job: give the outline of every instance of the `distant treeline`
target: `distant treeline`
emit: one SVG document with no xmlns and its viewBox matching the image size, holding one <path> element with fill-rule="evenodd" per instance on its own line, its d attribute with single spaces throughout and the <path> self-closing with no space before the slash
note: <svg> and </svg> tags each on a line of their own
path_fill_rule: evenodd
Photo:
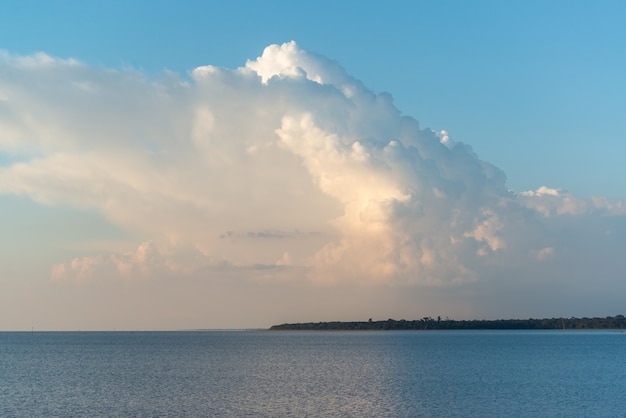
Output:
<svg viewBox="0 0 626 418">
<path fill-rule="evenodd" d="M 418 320 L 398 320 L 390 319 L 382 321 L 344 322 L 331 322 L 303 323 L 284 324 L 271 326 L 270 330 L 530 330 L 571 329 L 624 329 L 626 325 L 626 319 L 622 314 L 611 317 L 599 318 L 577 318 L 523 319 L 477 320 L 459 320 L 425 317 Z"/>
</svg>

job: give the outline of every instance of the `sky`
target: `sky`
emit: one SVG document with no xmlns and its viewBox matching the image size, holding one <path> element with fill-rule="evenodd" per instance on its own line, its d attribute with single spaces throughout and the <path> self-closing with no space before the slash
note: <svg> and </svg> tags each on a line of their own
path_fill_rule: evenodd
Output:
<svg viewBox="0 0 626 418">
<path fill-rule="evenodd" d="M 623 2 L 537 1 L 431 1 L 352 4 L 281 2 L 25 2 L 0 4 L 0 330 L 60 330 L 265 328 L 283 322 L 449 317 L 456 319 L 603 316 L 623 313 L 626 230 L 626 133 L 622 116 L 626 103 L 626 6 Z"/>
</svg>

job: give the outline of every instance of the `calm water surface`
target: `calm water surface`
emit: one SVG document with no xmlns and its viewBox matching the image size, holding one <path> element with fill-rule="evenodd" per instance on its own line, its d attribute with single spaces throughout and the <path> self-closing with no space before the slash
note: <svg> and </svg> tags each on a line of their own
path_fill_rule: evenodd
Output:
<svg viewBox="0 0 626 418">
<path fill-rule="evenodd" d="M 210 332 L 0 333 L 0 417 L 314 417 L 337 416 L 370 417 L 550 417 L 626 417 L 626 334 L 618 332 L 531 331 L 277 332 L 260 331 Z"/>
</svg>

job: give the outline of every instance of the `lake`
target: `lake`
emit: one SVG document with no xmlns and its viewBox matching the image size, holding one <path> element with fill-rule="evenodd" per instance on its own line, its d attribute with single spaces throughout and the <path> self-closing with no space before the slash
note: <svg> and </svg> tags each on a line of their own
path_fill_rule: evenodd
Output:
<svg viewBox="0 0 626 418">
<path fill-rule="evenodd" d="M 319 331 L 183 331 L 173 332 L 0 332 L 0 417 L 404 417 L 626 417 L 626 334 L 617 331 Z"/>
</svg>

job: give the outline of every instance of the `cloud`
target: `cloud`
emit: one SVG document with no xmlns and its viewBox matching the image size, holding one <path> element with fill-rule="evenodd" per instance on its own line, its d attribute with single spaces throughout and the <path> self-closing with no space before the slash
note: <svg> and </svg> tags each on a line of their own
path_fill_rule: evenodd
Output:
<svg viewBox="0 0 626 418">
<path fill-rule="evenodd" d="M 69 262 L 53 265 L 50 277 L 51 282 L 82 282 L 115 278 L 134 279 L 140 278 L 147 279 L 170 276 L 186 272 L 184 268 L 175 264 L 173 260 L 160 252 L 152 242 L 146 242 L 139 245 L 134 252 L 128 253 L 102 255 L 78 257 Z"/>
<path fill-rule="evenodd" d="M 543 261 L 548 259 L 554 256 L 554 248 L 552 247 L 545 247 L 538 250 L 536 250 L 532 251 L 532 255 L 535 260 L 539 261 Z"/>
<path fill-rule="evenodd" d="M 580 259 L 613 277 L 624 264 L 615 254 L 624 241 L 626 207 L 622 201 L 599 197 L 583 199 L 550 187 L 518 192 L 507 189 L 504 171 L 479 158 L 468 145 L 453 140 L 447 132 L 421 128 L 416 120 L 400 113 L 389 94 L 375 94 L 345 72 L 338 63 L 304 50 L 292 42 L 267 47 L 261 56 L 234 70 L 204 65 L 190 72 L 188 81 L 168 73 L 154 79 L 132 69 L 118 70 L 94 68 L 74 60 L 63 60 L 40 54 L 28 57 L 0 54 L 0 152 L 15 158 L 0 168 L 0 193 L 25 195 L 44 205 L 69 206 L 101 212 L 110 222 L 144 237 L 149 244 L 141 244 L 135 253 L 83 256 L 53 266 L 51 279 L 84 281 L 97 276 L 123 277 L 194 274 L 216 265 L 282 267 L 281 276 L 318 283 L 460 288 L 485 283 L 504 290 L 533 276 L 555 281 L 555 268 L 582 286 L 590 269 L 580 270 Z M 192 262 L 172 262 L 158 247 L 194 254 Z"/>
</svg>

